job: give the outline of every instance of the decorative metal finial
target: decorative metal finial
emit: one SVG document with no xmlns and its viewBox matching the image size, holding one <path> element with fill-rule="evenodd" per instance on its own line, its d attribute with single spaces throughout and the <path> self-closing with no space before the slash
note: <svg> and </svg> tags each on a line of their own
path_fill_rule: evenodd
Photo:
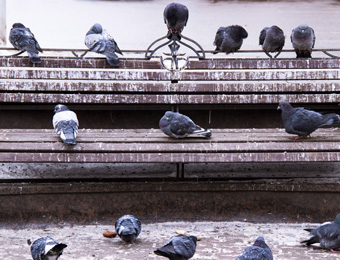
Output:
<svg viewBox="0 0 340 260">
<path fill-rule="evenodd" d="M 189 38 L 182 35 L 180 40 L 174 33 L 171 38 L 166 42 L 159 45 L 152 50 L 151 51 L 151 47 L 165 39 L 167 39 L 168 35 L 160 38 L 156 40 L 152 43 L 150 45 L 147 49 L 145 55 L 146 59 L 156 58 L 160 58 L 162 66 L 166 69 L 171 71 L 175 70 L 179 70 L 185 68 L 190 58 L 197 58 L 201 60 L 205 58 L 205 53 L 202 47 L 195 41 Z M 154 56 L 154 53 L 166 45 L 170 48 L 170 53 L 162 53 L 165 55 L 171 57 L 164 58 L 161 56 Z M 187 54 L 183 53 L 179 53 L 178 51 L 181 46 L 180 44 L 192 50 L 197 56 L 193 56 L 183 57 Z M 171 60 L 171 68 L 167 67 L 164 63 L 165 60 Z M 179 67 L 178 60 L 184 60 L 185 62 L 183 66 Z M 200 49 L 196 51 L 196 49 L 189 44 L 192 43 Z M 186 40 L 188 43 L 182 41 Z M 173 68 L 175 64 L 175 69 Z"/>
</svg>

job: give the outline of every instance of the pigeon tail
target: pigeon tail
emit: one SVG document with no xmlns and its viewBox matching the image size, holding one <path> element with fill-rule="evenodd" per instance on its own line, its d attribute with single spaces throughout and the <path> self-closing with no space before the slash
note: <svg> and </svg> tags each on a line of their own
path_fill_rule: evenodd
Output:
<svg viewBox="0 0 340 260">
<path fill-rule="evenodd" d="M 211 130 L 202 128 L 198 130 L 196 130 L 191 134 L 193 134 L 205 137 L 205 138 L 209 138 L 213 135 L 212 134 Z"/>
<path fill-rule="evenodd" d="M 28 52 L 28 54 L 29 58 L 32 63 L 41 63 L 41 60 L 39 56 L 38 55 L 38 54 L 30 52 Z"/>
<path fill-rule="evenodd" d="M 62 141 L 66 144 L 70 144 L 74 145 L 77 144 L 75 136 L 73 133 L 64 133 L 65 137 L 66 138 Z"/>
<path fill-rule="evenodd" d="M 310 239 L 302 241 L 299 243 L 304 243 L 308 246 L 315 243 L 319 243 L 319 238 L 316 236 L 311 237 Z"/>
<path fill-rule="evenodd" d="M 166 37 L 170 40 L 176 41 L 180 41 L 181 39 L 181 33 L 179 32 L 172 32 L 169 30 Z"/>
<path fill-rule="evenodd" d="M 67 245 L 65 244 L 59 243 L 61 244 L 57 244 L 53 249 L 54 251 L 59 252 L 63 250 L 63 249 L 67 247 Z"/>
<path fill-rule="evenodd" d="M 332 113 L 328 113 L 330 114 L 324 114 L 322 118 L 322 121 L 320 126 L 329 126 L 339 124 L 340 120 L 340 118 L 338 114 Z"/>
<path fill-rule="evenodd" d="M 108 62 L 111 66 L 119 66 L 120 64 L 120 62 L 118 56 L 112 57 L 110 57 L 106 56 L 106 58 Z"/>
</svg>

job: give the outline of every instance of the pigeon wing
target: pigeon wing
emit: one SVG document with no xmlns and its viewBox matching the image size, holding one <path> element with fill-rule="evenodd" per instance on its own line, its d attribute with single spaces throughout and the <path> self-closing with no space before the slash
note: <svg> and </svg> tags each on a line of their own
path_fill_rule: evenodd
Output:
<svg viewBox="0 0 340 260">
<path fill-rule="evenodd" d="M 103 53 L 106 49 L 106 42 L 104 38 L 101 34 L 90 34 L 85 36 L 85 45 L 92 51 L 98 53 Z"/>
<path fill-rule="evenodd" d="M 196 129 L 197 131 L 197 125 L 188 117 L 184 115 L 180 114 L 175 114 L 175 117 L 171 123 L 170 128 L 171 132 L 172 132 L 177 135 L 182 136 L 193 133 Z"/>
<path fill-rule="evenodd" d="M 189 259 L 190 258 L 194 255 L 195 251 L 196 248 L 194 243 L 190 239 L 185 236 L 181 236 L 177 237 L 172 241 L 176 254 L 177 254 Z"/>
<path fill-rule="evenodd" d="M 103 30 L 103 36 L 106 41 L 107 47 L 107 51 L 117 52 L 118 53 L 122 55 L 123 55 L 117 44 L 114 39 L 107 31 L 108 30 Z"/>
<path fill-rule="evenodd" d="M 316 130 L 322 119 L 322 115 L 320 113 L 302 108 L 296 108 L 291 120 L 292 126 L 294 130 L 300 132 L 304 132 L 308 134 Z"/>
<path fill-rule="evenodd" d="M 259 42 L 260 45 L 263 45 L 265 40 L 267 29 L 268 28 L 264 28 L 260 33 Z"/>
<path fill-rule="evenodd" d="M 315 35 L 313 28 L 311 28 L 312 35 L 313 39 L 312 48 L 314 48 L 316 38 Z"/>
<path fill-rule="evenodd" d="M 214 44 L 217 48 L 221 48 L 220 47 L 222 44 L 223 40 L 226 35 L 226 32 L 225 27 L 220 27 L 217 32 L 215 38 Z"/>
</svg>

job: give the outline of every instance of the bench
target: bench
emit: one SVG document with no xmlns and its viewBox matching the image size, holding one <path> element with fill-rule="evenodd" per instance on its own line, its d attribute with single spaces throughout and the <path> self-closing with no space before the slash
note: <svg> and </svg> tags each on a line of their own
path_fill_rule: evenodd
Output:
<svg viewBox="0 0 340 260">
<path fill-rule="evenodd" d="M 279 100 L 286 100 L 297 106 L 304 105 L 314 108 L 335 110 L 340 99 L 339 73 L 340 60 L 331 58 L 304 59 L 247 59 L 209 58 L 202 60 L 189 62 L 186 69 L 178 71 L 167 71 L 158 60 L 148 60 L 140 58 L 122 58 L 120 68 L 110 68 L 104 58 L 44 58 L 41 64 L 32 65 L 27 58 L 15 58 L 1 57 L 0 62 L 0 108 L 5 119 L 2 124 L 0 154 L 0 162 L 100 163 L 177 163 L 177 175 L 184 175 L 184 163 L 241 163 L 246 162 L 257 163 L 268 162 L 272 163 L 285 162 L 338 162 L 337 130 L 319 130 L 311 136 L 318 136 L 301 142 L 292 142 L 282 128 L 280 113 L 276 109 Z M 158 130 L 158 121 L 167 109 L 178 110 L 190 116 L 199 125 L 213 129 L 213 137 L 207 140 L 194 138 L 185 140 L 174 140 L 167 137 Z M 80 123 L 79 144 L 74 147 L 64 146 L 51 129 L 52 108 L 59 103 L 65 104 L 77 112 Z M 110 115 L 103 116 L 106 110 L 110 111 Z"/>
</svg>

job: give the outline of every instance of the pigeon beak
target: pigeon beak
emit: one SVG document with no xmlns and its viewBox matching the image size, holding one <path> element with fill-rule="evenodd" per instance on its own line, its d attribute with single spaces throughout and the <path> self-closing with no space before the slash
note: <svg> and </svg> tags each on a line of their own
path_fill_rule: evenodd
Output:
<svg viewBox="0 0 340 260">
<path fill-rule="evenodd" d="M 197 241 L 201 241 L 201 238 L 199 237 L 197 237 Z"/>
<path fill-rule="evenodd" d="M 280 104 L 277 108 L 277 110 L 281 110 Z"/>
</svg>

